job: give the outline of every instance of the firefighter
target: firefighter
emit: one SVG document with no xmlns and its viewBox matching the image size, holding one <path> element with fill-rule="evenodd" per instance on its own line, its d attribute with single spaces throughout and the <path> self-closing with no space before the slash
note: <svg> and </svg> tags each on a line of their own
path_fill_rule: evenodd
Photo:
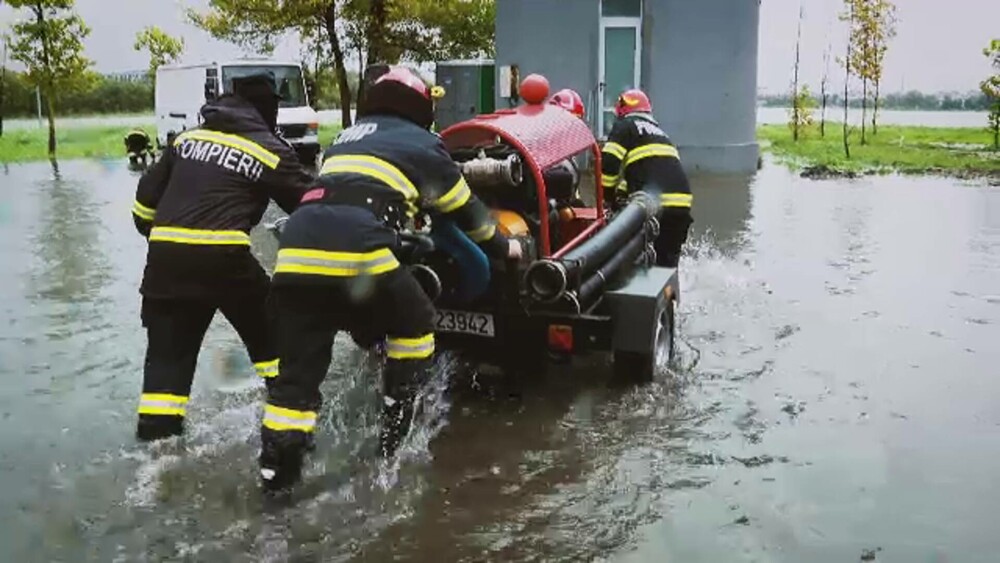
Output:
<svg viewBox="0 0 1000 563">
<path fill-rule="evenodd" d="M 658 266 L 676 268 L 692 222 L 691 209 L 693 199 L 688 179 L 682 167 L 677 150 L 652 114 L 652 106 L 646 94 L 636 88 L 620 94 L 615 106 L 617 120 L 602 151 L 602 183 L 605 199 L 613 207 L 624 200 L 627 194 L 642 189 L 660 201 L 661 209 L 659 214 L 660 232 L 654 244 Z"/>
<path fill-rule="evenodd" d="M 338 331 L 349 332 L 358 344 L 382 342 L 387 356 L 383 379 L 379 455 L 390 458 L 409 429 L 418 388 L 427 378 L 435 350 L 432 303 L 404 264 L 398 234 L 419 212 L 426 211 L 435 219 L 452 221 L 494 259 L 519 258 L 522 252 L 518 241 L 507 239 L 499 232 L 485 205 L 473 195 L 439 136 L 430 131 L 434 118 L 434 100 L 440 96 L 440 88 L 429 89 L 422 79 L 403 67 L 393 67 L 369 85 L 355 125 L 342 131 L 326 152 L 317 187 L 307 193 L 282 230 L 272 289 L 281 369 L 279 377 L 269 391 L 262 422 L 261 478 L 266 490 L 286 489 L 298 481 L 322 400 L 320 388 L 331 362 L 331 347 Z"/>
<path fill-rule="evenodd" d="M 558 163 L 544 171 L 544 179 L 550 192 L 568 194 L 567 203 L 574 206 L 584 206 L 585 204 L 580 197 L 579 192 L 580 173 L 578 167 L 571 157 Z M 568 111 L 581 120 L 585 120 L 585 107 L 582 99 L 576 91 L 567 88 L 555 93 L 549 100 L 549 104 L 560 107 Z"/>
<path fill-rule="evenodd" d="M 124 143 L 129 161 L 131 166 L 138 166 L 141 160 L 142 166 L 146 166 L 149 158 L 153 156 L 153 148 L 149 137 L 147 133 L 140 129 L 134 129 L 127 134 L 124 138 Z"/>
<path fill-rule="evenodd" d="M 132 211 L 137 230 L 148 239 L 147 260 L 140 291 L 143 297 L 141 317 L 148 336 L 142 393 L 138 409 L 137 438 L 144 442 L 183 434 L 183 423 L 199 351 L 204 335 L 217 310 L 221 311 L 240 336 L 259 376 L 270 383 L 278 372 L 278 358 L 265 310 L 270 280 L 251 252 L 249 231 L 259 222 L 271 198 L 286 212 L 292 212 L 313 181 L 290 146 L 276 135 L 278 100 L 273 74 L 265 73 L 234 80 L 232 93 L 202 107 L 203 125 L 180 133 L 163 152 L 163 157 L 140 178 Z"/>
</svg>

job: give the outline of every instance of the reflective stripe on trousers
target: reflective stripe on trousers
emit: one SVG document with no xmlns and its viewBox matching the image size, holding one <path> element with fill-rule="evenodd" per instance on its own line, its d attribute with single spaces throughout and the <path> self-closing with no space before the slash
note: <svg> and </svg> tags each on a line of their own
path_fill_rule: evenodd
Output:
<svg viewBox="0 0 1000 563">
<path fill-rule="evenodd" d="M 322 251 L 313 249 L 286 248 L 279 250 L 274 274 L 303 274 L 336 277 L 353 277 L 367 275 L 378 275 L 397 269 L 400 265 L 392 251 L 386 248 L 364 253 Z"/>
<path fill-rule="evenodd" d="M 277 377 L 279 373 L 279 360 L 275 360 L 255 363 L 254 365 L 257 375 L 260 377 L 268 379 Z"/>
<path fill-rule="evenodd" d="M 142 393 L 138 409 L 138 413 L 144 415 L 177 416 L 185 417 L 188 397 L 176 395 L 159 393 Z"/>
<path fill-rule="evenodd" d="M 180 244 L 199 245 L 235 245 L 250 246 L 251 242 L 249 235 L 241 231 L 235 230 L 207 230 L 172 227 L 153 227 L 149 237 L 149 242 L 168 242 Z"/>
<path fill-rule="evenodd" d="M 428 334 L 421 337 L 415 338 L 399 338 L 389 337 L 387 340 L 387 354 L 388 358 L 398 360 L 418 360 L 430 358 L 434 354 L 435 348 L 434 334 Z"/>
<path fill-rule="evenodd" d="M 303 411 L 266 404 L 262 425 L 266 428 L 275 431 L 296 431 L 310 433 L 314 431 L 317 417 L 317 413 L 313 411 Z"/>
</svg>

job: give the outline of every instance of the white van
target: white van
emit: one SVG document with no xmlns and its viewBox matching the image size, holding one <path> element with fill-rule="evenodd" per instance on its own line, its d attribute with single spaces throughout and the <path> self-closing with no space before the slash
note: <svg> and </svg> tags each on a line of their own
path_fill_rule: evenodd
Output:
<svg viewBox="0 0 1000 563">
<path fill-rule="evenodd" d="M 314 164 L 321 149 L 318 138 L 318 115 L 310 105 L 301 65 L 293 62 L 284 62 L 267 59 L 238 59 L 226 62 L 163 65 L 157 69 L 155 88 L 155 108 L 157 123 L 157 142 L 160 147 L 166 146 L 171 138 L 184 130 L 196 127 L 201 123 L 200 110 L 205 103 L 232 91 L 232 78 L 267 70 L 274 73 L 282 99 L 279 104 L 278 125 L 280 133 L 297 151 L 302 161 L 309 164 Z"/>
</svg>

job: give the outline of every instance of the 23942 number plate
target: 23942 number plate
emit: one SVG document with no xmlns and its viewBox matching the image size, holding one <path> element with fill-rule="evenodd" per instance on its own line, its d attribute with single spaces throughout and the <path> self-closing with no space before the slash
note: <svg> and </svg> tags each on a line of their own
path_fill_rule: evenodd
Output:
<svg viewBox="0 0 1000 563">
<path fill-rule="evenodd" d="M 447 310 L 437 310 L 435 321 L 435 331 L 440 332 L 462 333 L 494 338 L 495 334 L 494 320 L 492 315 L 483 313 Z"/>
</svg>

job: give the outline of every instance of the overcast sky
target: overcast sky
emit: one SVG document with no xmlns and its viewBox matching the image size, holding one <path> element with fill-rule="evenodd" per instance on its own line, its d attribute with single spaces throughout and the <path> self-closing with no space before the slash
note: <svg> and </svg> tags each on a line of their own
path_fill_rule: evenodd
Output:
<svg viewBox="0 0 1000 563">
<path fill-rule="evenodd" d="M 989 71 L 989 63 L 980 53 L 992 37 L 1000 37 L 1000 0 L 896 0 L 899 18 L 898 33 L 887 55 L 884 88 L 891 92 L 902 88 L 929 91 L 967 91 L 976 89 L 978 83 Z M 168 32 L 186 38 L 189 56 L 220 58 L 239 56 L 242 51 L 231 45 L 215 41 L 185 21 L 184 6 L 207 6 L 208 0 L 77 0 L 77 9 L 93 30 L 86 43 L 87 55 L 95 60 L 97 69 L 104 72 L 142 69 L 146 64 L 146 56 L 131 50 L 135 32 L 147 25 L 158 25 Z M 842 54 L 845 36 L 844 25 L 835 18 L 843 0 L 761 0 L 759 68 L 759 86 L 763 91 L 787 90 L 791 80 L 799 5 L 805 5 L 802 51 L 802 77 L 816 92 L 822 74 L 823 53 L 829 43 L 833 43 L 834 55 Z M 299 47 L 290 41 L 279 47 L 277 55 L 299 59 Z M 12 20 L 13 10 L 3 6 L 0 10 L 0 23 L 5 29 Z M 842 70 L 831 60 L 831 78 L 834 84 L 842 84 Z"/>
</svg>

